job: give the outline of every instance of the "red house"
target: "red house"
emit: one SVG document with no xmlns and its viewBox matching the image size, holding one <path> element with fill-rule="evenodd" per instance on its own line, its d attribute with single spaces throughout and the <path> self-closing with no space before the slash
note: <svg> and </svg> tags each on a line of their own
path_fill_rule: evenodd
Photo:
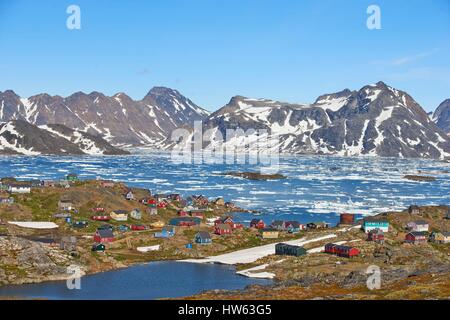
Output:
<svg viewBox="0 0 450 320">
<path fill-rule="evenodd" d="M 427 242 L 427 233 L 425 232 L 409 232 L 405 237 L 405 241 L 406 243 L 417 244 L 422 244 Z"/>
<path fill-rule="evenodd" d="M 136 231 L 140 231 L 147 230 L 147 227 L 143 225 L 131 225 L 131 230 Z"/>
<path fill-rule="evenodd" d="M 91 219 L 95 221 L 108 221 L 112 218 L 110 216 L 106 215 L 102 216 L 96 215 L 94 216 L 92 216 Z"/>
<path fill-rule="evenodd" d="M 327 253 L 334 254 L 341 257 L 345 257 L 349 258 L 357 256 L 361 253 L 360 252 L 359 250 L 353 247 L 346 246 L 333 244 L 334 243 L 329 243 L 325 245 L 325 252 Z"/>
<path fill-rule="evenodd" d="M 113 242 L 115 239 L 113 233 L 111 229 L 99 229 L 101 230 L 97 230 L 94 236 L 94 241 L 97 243 L 102 243 Z"/>
<path fill-rule="evenodd" d="M 104 212 L 105 210 L 105 208 L 101 207 L 96 207 L 92 208 L 92 211 L 95 213 Z"/>
<path fill-rule="evenodd" d="M 250 228 L 263 229 L 264 229 L 266 225 L 265 224 L 263 220 L 259 219 L 252 219 L 250 223 Z"/>
<path fill-rule="evenodd" d="M 200 210 L 192 210 L 191 209 L 190 214 L 193 217 L 197 217 L 201 219 L 205 218 L 204 217 L 204 211 Z"/>
<path fill-rule="evenodd" d="M 239 229 L 243 228 L 243 225 L 239 223 L 236 223 L 230 216 L 226 216 L 224 217 L 214 221 L 214 225 L 217 226 L 221 224 L 225 224 L 229 225 L 232 229 Z"/>
<path fill-rule="evenodd" d="M 178 216 L 183 217 L 188 216 L 188 213 L 186 211 L 180 210 L 178 212 Z"/>
<path fill-rule="evenodd" d="M 167 206 L 167 202 L 163 201 L 162 201 L 158 203 L 157 206 L 159 209 L 165 209 Z"/>
<path fill-rule="evenodd" d="M 378 229 L 374 229 L 370 231 L 369 230 L 368 237 L 367 241 L 373 241 L 379 243 L 383 243 L 385 238 L 384 233 L 382 230 L 377 228 Z"/>
<path fill-rule="evenodd" d="M 215 234 L 222 235 L 230 234 L 232 233 L 232 229 L 230 225 L 226 224 L 218 224 L 215 228 Z"/>
</svg>

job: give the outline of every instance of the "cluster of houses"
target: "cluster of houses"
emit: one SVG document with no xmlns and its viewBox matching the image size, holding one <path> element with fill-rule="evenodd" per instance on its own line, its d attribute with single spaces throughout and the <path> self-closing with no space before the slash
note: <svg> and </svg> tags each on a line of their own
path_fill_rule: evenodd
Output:
<svg viewBox="0 0 450 320">
<path fill-rule="evenodd" d="M 404 239 L 405 243 L 414 244 L 421 244 L 426 243 L 429 241 L 439 243 L 450 243 L 450 232 L 445 231 L 443 232 L 439 232 L 435 231 L 430 233 L 430 226 L 428 222 L 424 220 L 419 219 L 408 222 L 404 227 L 407 232 Z M 390 227 L 389 220 L 369 217 L 364 219 L 362 227 L 368 236 L 367 240 L 382 243 L 385 241 L 384 233 L 389 232 L 389 225 Z M 408 208 L 408 212 L 413 216 L 420 215 L 420 207 L 413 205 Z M 448 220 L 450 212 L 447 212 L 446 217 Z"/>
<path fill-rule="evenodd" d="M 64 179 L 56 180 L 42 180 L 20 181 L 16 181 L 15 179 L 11 179 L 11 181 L 0 182 L 0 191 L 6 191 L 12 194 L 27 194 L 31 193 L 32 188 L 39 188 L 44 187 L 42 188 L 53 187 L 59 187 L 70 188 L 71 183 L 75 183 L 75 182 L 79 181 L 77 174 L 69 173 Z"/>
</svg>

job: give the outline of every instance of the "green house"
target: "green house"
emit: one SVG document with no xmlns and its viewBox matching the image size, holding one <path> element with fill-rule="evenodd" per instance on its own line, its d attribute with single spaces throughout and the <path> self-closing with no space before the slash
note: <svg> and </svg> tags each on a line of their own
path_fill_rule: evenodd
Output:
<svg viewBox="0 0 450 320">
<path fill-rule="evenodd" d="M 72 174 L 68 174 L 66 178 L 68 180 L 66 181 L 75 182 L 79 180 L 78 178 L 78 175 L 76 174 L 70 173 Z"/>
<path fill-rule="evenodd" d="M 363 228 L 366 233 L 368 233 L 372 230 L 379 229 L 383 231 L 384 232 L 389 232 L 389 222 L 386 220 L 377 219 L 369 218 L 365 218 L 363 224 Z"/>
</svg>

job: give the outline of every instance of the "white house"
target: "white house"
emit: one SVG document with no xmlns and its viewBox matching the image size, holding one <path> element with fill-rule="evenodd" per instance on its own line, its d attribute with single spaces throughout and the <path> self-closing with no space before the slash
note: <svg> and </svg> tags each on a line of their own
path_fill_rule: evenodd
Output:
<svg viewBox="0 0 450 320">
<path fill-rule="evenodd" d="M 22 194 L 31 193 L 31 185 L 27 184 L 10 184 L 8 190 L 11 193 L 18 193 Z"/>
<path fill-rule="evenodd" d="M 410 230 L 414 232 L 426 232 L 429 230 L 429 226 L 428 222 L 421 220 L 419 221 L 410 222 L 407 224 L 407 228 Z"/>
</svg>

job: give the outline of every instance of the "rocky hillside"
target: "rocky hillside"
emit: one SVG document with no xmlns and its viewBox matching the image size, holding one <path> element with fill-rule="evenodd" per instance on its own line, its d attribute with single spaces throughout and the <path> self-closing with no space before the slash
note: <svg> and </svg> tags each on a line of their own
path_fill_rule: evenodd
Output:
<svg viewBox="0 0 450 320">
<path fill-rule="evenodd" d="M 449 135 L 450 135 L 450 99 L 447 99 L 441 103 L 432 116 L 432 120 L 436 123 L 436 125 Z"/>
<path fill-rule="evenodd" d="M 71 129 L 62 125 L 50 125 L 38 127 L 23 120 L 13 120 L 0 125 L 0 154 L 12 154 L 35 155 L 49 154 L 62 155 L 81 155 L 85 154 L 94 155 L 110 155 L 129 154 L 127 152 L 112 146 L 102 138 L 87 133 Z"/>
<path fill-rule="evenodd" d="M 23 120 L 39 126 L 57 123 L 79 131 L 101 136 L 109 142 L 115 145 L 156 145 L 167 137 L 171 131 L 178 127 L 191 124 L 196 120 L 200 120 L 207 116 L 208 112 L 199 107 L 175 90 L 162 87 L 157 87 L 150 90 L 148 94 L 141 101 L 134 101 L 123 92 L 110 97 L 98 92 L 93 92 L 89 94 L 78 92 L 68 97 L 52 96 L 44 93 L 27 98 L 23 98 L 10 90 L 0 93 L 0 121 Z"/>
<path fill-rule="evenodd" d="M 251 134 L 249 140 L 254 142 L 277 136 L 281 143 L 273 147 L 280 148 L 280 152 L 293 153 L 322 154 L 333 154 L 345 156 L 360 155 L 398 157 L 450 158 L 450 138 L 430 120 L 429 116 L 411 96 L 404 92 L 393 88 L 380 81 L 378 84 L 366 86 L 357 91 L 344 90 L 340 92 L 322 95 L 313 104 L 293 104 L 264 99 L 251 99 L 240 96 L 235 97 L 225 106 L 210 116 L 206 121 L 204 130 L 208 130 L 212 146 L 219 132 L 226 138 L 226 129 L 247 129 L 266 130 L 267 134 Z M 243 138 L 236 137 L 226 144 L 243 145 Z M 250 150 L 257 143 L 251 143 Z"/>
</svg>

